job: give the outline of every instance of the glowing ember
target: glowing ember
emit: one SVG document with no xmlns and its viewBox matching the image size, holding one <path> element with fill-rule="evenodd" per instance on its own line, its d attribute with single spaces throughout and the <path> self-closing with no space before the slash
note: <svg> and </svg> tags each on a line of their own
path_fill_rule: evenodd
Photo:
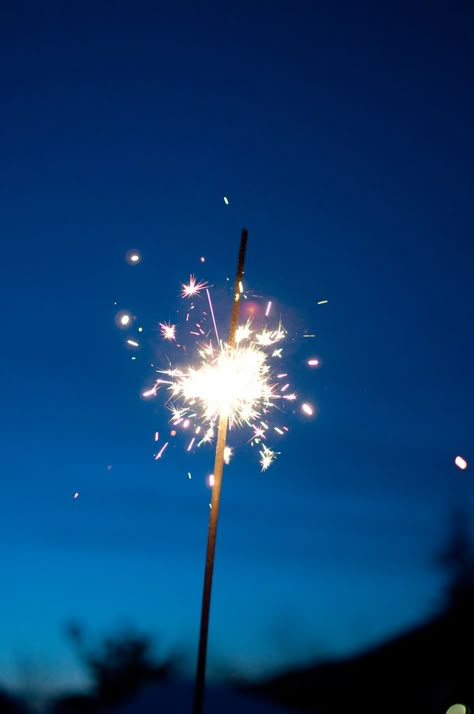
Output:
<svg viewBox="0 0 474 714">
<path fill-rule="evenodd" d="M 134 249 L 132 249 L 127 252 L 125 257 L 127 262 L 132 265 L 138 264 L 141 260 L 141 255 L 139 251 Z"/>
<path fill-rule="evenodd" d="M 462 470 L 468 469 L 467 468 L 468 464 L 466 460 L 462 457 L 461 456 L 457 456 L 454 461 L 455 465 Z"/>
<path fill-rule="evenodd" d="M 307 365 L 311 367 L 315 367 L 319 365 L 320 364 L 319 360 L 315 358 L 308 359 L 307 364 Z"/>
<path fill-rule="evenodd" d="M 310 416 L 314 414 L 314 410 L 312 406 L 307 403 L 303 403 L 301 407 L 303 412 L 308 415 Z"/>
<path fill-rule="evenodd" d="M 137 341 L 130 339 L 129 339 L 125 342 L 130 346 L 135 347 L 139 347 L 139 343 Z"/>
<path fill-rule="evenodd" d="M 158 388 L 158 382 L 156 385 L 142 393 L 142 397 L 146 398 L 148 397 L 155 396 Z"/>
<path fill-rule="evenodd" d="M 115 323 L 118 327 L 122 328 L 126 328 L 132 325 L 132 315 L 128 311 L 122 310 L 115 315 Z"/>
</svg>

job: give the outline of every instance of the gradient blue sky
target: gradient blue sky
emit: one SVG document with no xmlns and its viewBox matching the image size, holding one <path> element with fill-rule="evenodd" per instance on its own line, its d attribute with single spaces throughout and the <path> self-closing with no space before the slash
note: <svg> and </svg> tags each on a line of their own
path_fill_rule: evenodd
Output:
<svg viewBox="0 0 474 714">
<path fill-rule="evenodd" d="M 440 598 L 441 578 L 433 563 L 456 504 L 474 505 L 472 475 L 453 466 L 457 453 L 473 460 L 474 347 L 473 320 L 474 13 L 469 3 L 269 2 L 159 2 L 3 3 L 0 16 L 1 90 L 1 241 L 2 366 L 0 544 L 3 583 L 0 613 L 0 683 L 21 683 L 34 678 L 49 686 L 80 681 L 80 670 L 63 634 L 64 623 L 75 618 L 97 637 L 125 621 L 154 635 L 164 650 L 183 647 L 193 658 L 197 644 L 209 496 L 204 477 L 212 470 L 212 448 L 192 457 L 175 448 L 159 464 L 153 460 L 153 433 L 167 422 L 165 414 L 138 396 L 152 374 L 144 356 L 133 363 L 114 324 L 115 301 L 140 316 L 152 351 L 156 322 L 173 316 L 180 282 L 194 271 L 217 284 L 234 273 L 241 226 L 249 227 L 246 279 L 255 290 L 282 304 L 284 322 L 293 336 L 291 362 L 294 384 L 320 407 L 317 420 L 294 416 L 279 460 L 262 476 L 251 450 L 240 449 L 225 473 L 211 616 L 209 660 L 254 675 L 306 657 L 344 654 L 374 642 L 432 612 Z M 305 369 L 304 329 L 318 333 L 311 346 L 324 363 L 317 373 Z M 140 248 L 144 261 L 133 269 L 123 259 L 128 248 Z"/>
</svg>

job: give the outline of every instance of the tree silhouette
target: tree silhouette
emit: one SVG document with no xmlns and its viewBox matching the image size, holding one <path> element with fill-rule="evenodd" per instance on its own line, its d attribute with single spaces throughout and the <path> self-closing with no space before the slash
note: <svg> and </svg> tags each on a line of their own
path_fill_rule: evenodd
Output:
<svg viewBox="0 0 474 714">
<path fill-rule="evenodd" d="M 113 704 L 126 699 L 151 682 L 164 682 L 177 670 L 177 658 L 171 656 L 158 662 L 153 653 L 152 640 L 148 636 L 128 630 L 107 637 L 97 646 L 92 647 L 86 643 L 83 629 L 78 624 L 72 624 L 67 627 L 67 634 L 79 658 L 93 681 L 93 699 L 100 704 Z"/>
<path fill-rule="evenodd" d="M 445 546 L 438 557 L 438 562 L 447 574 L 447 584 L 445 592 L 445 608 L 453 613 L 461 612 L 465 613 L 474 606 L 474 548 L 468 525 L 469 521 L 466 512 L 462 509 L 458 509 L 453 512 L 450 527 L 450 532 Z"/>
</svg>

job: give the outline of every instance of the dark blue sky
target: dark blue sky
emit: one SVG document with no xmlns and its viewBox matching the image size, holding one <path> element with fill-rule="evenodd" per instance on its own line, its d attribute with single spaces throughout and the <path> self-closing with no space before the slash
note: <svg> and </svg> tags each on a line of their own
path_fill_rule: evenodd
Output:
<svg viewBox="0 0 474 714">
<path fill-rule="evenodd" d="M 261 2 L 233 3 L 13 3 L 1 6 L 1 171 L 2 439 L 0 669 L 4 683 L 25 679 L 25 661 L 43 682 L 66 682 L 80 675 L 61 628 L 73 618 L 98 635 L 126 621 L 153 634 L 165 649 L 184 646 L 193 658 L 197 643 L 209 497 L 204 478 L 212 469 L 212 448 L 191 456 L 176 448 L 156 463 L 152 433 L 166 424 L 166 413 L 140 399 L 140 391 L 154 376 L 144 356 L 133 363 L 114 324 L 115 302 L 133 311 L 144 325 L 148 354 L 160 339 L 152 327 L 175 314 L 180 283 L 194 272 L 216 284 L 234 274 L 241 226 L 249 228 L 246 279 L 255 291 L 281 303 L 284 323 L 292 337 L 290 361 L 296 388 L 319 406 L 317 420 L 294 415 L 279 460 L 262 476 L 252 453 L 239 449 L 224 476 L 210 631 L 210 659 L 252 675 L 307 656 L 345 653 L 382 638 L 432 611 L 440 599 L 441 577 L 432 562 L 449 526 L 451 506 L 474 503 L 471 473 L 454 467 L 455 455 L 473 460 L 474 346 L 473 334 L 474 12 L 468 2 L 437 3 Z M 308 351 L 303 330 L 317 333 L 310 347 L 324 363 L 316 373 L 303 368 Z M 143 263 L 131 268 L 123 258 L 130 247 L 142 251 Z"/>
</svg>

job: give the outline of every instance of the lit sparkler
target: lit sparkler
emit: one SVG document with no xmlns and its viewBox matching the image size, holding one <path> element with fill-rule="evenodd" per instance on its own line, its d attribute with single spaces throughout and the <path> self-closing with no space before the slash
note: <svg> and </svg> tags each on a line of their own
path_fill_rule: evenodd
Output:
<svg viewBox="0 0 474 714">
<path fill-rule="evenodd" d="M 281 323 L 272 317 L 272 302 L 268 300 L 264 311 L 265 325 L 260 325 L 254 317 L 239 325 L 239 309 L 241 300 L 247 298 L 243 283 L 243 268 L 247 233 L 243 230 L 237 272 L 233 293 L 231 323 L 227 342 L 220 338 L 208 283 L 190 275 L 189 283 L 181 283 L 181 297 L 188 301 L 206 290 L 207 302 L 201 306 L 197 300 L 189 303 L 183 328 L 171 322 L 159 322 L 161 337 L 170 344 L 166 355 L 168 368 L 157 368 L 158 379 L 141 393 L 144 398 L 154 398 L 158 393 L 167 395 L 166 404 L 170 412 L 170 437 L 186 434 L 188 452 L 216 440 L 214 470 L 208 481 L 212 491 L 208 537 L 194 706 L 194 714 L 202 714 L 202 709 L 210 599 L 216 533 L 223 466 L 229 462 L 234 450 L 225 443 L 228 429 L 250 429 L 250 438 L 245 440 L 257 449 L 261 470 L 266 471 L 280 454 L 270 445 L 271 437 L 281 440 L 288 431 L 287 425 L 272 424 L 272 415 L 282 416 L 287 405 L 297 399 L 297 394 L 291 391 L 288 373 L 281 367 L 286 331 Z M 314 415 L 315 409 L 305 401 L 300 410 L 309 417 Z M 165 441 L 153 458 L 161 460 L 170 441 Z M 125 321 L 120 327 L 128 327 L 132 320 L 130 313 L 122 313 Z M 127 339 L 127 344 L 132 347 L 140 347 L 135 339 Z M 317 360 L 313 358 L 307 360 L 307 366 L 316 366 Z M 169 350 L 176 352 L 177 359 L 170 361 Z M 277 358 L 281 364 L 275 371 L 273 363 Z M 196 338 L 192 345 L 187 345 L 191 336 Z M 159 441 L 159 433 L 155 432 L 155 442 Z M 303 337 L 315 337 L 313 333 Z"/>
</svg>

